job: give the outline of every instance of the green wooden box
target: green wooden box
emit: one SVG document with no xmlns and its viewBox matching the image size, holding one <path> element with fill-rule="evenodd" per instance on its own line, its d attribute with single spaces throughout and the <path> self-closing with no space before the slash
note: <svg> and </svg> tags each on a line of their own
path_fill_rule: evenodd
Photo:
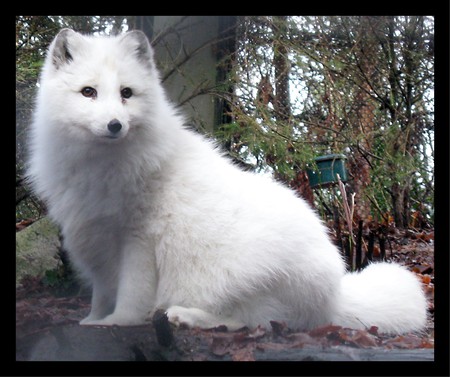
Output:
<svg viewBox="0 0 450 377">
<path fill-rule="evenodd" d="M 307 170 L 307 174 L 309 179 L 310 186 L 313 188 L 318 187 L 328 187 L 337 183 L 338 182 L 336 174 L 339 174 L 340 178 L 342 182 L 346 182 L 348 179 L 347 171 L 345 166 L 346 156 L 341 154 L 332 154 L 330 155 L 320 156 L 315 159 L 316 167 Z"/>
</svg>

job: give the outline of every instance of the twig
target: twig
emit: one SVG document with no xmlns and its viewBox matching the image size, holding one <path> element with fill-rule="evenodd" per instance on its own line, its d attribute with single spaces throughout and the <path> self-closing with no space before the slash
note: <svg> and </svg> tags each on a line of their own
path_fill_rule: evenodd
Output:
<svg viewBox="0 0 450 377">
<path fill-rule="evenodd" d="M 356 263 L 356 253 L 354 252 L 354 248 L 355 242 L 353 232 L 353 222 L 352 222 L 354 211 L 354 201 L 355 193 L 352 193 L 351 198 L 351 205 L 349 205 L 345 187 L 343 183 L 340 178 L 339 174 L 336 174 L 338 180 L 339 188 L 341 192 L 343 200 L 343 204 L 345 216 L 349 233 L 350 248 L 350 252 L 352 263 L 352 271 L 356 270 L 355 269 Z"/>
</svg>

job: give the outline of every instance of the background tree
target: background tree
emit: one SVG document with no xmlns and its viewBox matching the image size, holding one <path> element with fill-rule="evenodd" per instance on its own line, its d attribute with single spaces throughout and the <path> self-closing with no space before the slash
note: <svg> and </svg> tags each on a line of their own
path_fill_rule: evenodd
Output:
<svg viewBox="0 0 450 377">
<path fill-rule="evenodd" d="M 274 172 L 276 176 L 294 187 L 305 187 L 305 176 L 302 172 L 308 163 L 321 154 L 345 152 L 349 159 L 350 181 L 348 186 L 356 195 L 356 219 L 376 219 L 389 222 L 392 218 L 396 226 L 402 228 L 410 225 L 413 214 L 419 212 L 432 220 L 433 208 L 433 159 L 434 117 L 433 94 L 434 82 L 433 19 L 429 17 L 247 17 L 242 22 L 239 31 L 236 74 L 236 96 L 233 102 L 233 122 L 222 126 L 219 136 L 226 139 L 231 150 L 256 166 L 257 170 Z M 282 97 L 283 105 L 278 101 L 276 88 L 282 83 L 289 91 L 289 96 Z"/>
</svg>

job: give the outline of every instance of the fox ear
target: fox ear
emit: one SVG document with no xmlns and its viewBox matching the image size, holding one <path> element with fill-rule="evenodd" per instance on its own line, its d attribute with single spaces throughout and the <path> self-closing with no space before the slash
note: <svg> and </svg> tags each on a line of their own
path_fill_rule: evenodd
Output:
<svg viewBox="0 0 450 377">
<path fill-rule="evenodd" d="M 154 66 L 153 55 L 153 50 L 146 35 L 142 31 L 138 30 L 134 30 L 124 34 L 121 40 L 122 43 L 125 43 L 132 48 L 137 58 L 143 62 L 143 63 L 148 64 L 152 69 Z"/>
<path fill-rule="evenodd" d="M 60 31 L 55 38 L 50 48 L 50 54 L 52 58 L 52 62 L 57 70 L 60 66 L 73 60 L 72 54 L 73 52 L 73 45 L 72 41 L 82 36 L 71 29 L 65 28 Z"/>
</svg>

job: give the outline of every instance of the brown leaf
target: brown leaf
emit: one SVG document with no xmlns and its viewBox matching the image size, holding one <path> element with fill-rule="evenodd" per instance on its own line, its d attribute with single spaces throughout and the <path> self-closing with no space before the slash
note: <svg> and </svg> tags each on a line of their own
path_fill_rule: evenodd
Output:
<svg viewBox="0 0 450 377">
<path fill-rule="evenodd" d="M 422 339 L 415 335 L 409 334 L 403 336 L 399 336 L 393 339 L 386 342 L 386 346 L 390 347 L 389 346 L 397 348 L 405 349 L 422 348 L 422 343 L 423 343 Z"/>
<path fill-rule="evenodd" d="M 259 326 L 258 326 L 245 337 L 248 339 L 259 339 L 265 336 L 266 332 L 266 331 L 263 327 Z"/>
<path fill-rule="evenodd" d="M 377 346 L 377 342 L 375 341 L 374 337 L 370 335 L 367 331 L 362 330 L 358 330 L 352 340 L 355 344 L 356 345 L 363 348 L 370 347 L 375 347 Z"/>
<path fill-rule="evenodd" d="M 212 353 L 217 356 L 222 356 L 230 352 L 230 347 L 232 343 L 232 339 L 225 337 L 213 337 L 212 341 L 211 348 L 210 347 Z"/>
<path fill-rule="evenodd" d="M 290 343 L 290 347 L 295 348 L 301 348 L 305 346 L 306 345 L 312 346 L 316 346 L 320 345 L 320 344 L 319 340 L 312 337 L 308 334 L 303 332 L 298 333 L 291 334 L 286 337 L 286 339 L 288 339 Z"/>
<path fill-rule="evenodd" d="M 290 343 L 282 343 L 269 342 L 265 343 L 258 343 L 256 346 L 257 349 L 263 351 L 269 350 L 273 350 L 277 351 L 284 350 L 290 348 L 292 348 L 292 344 Z"/>
<path fill-rule="evenodd" d="M 377 336 L 378 336 L 378 327 L 376 326 L 371 326 L 367 331 L 371 334 Z"/>
<path fill-rule="evenodd" d="M 235 361 L 255 361 L 253 351 L 255 347 L 253 343 L 245 347 L 235 350 L 231 353 L 232 360 Z"/>
<path fill-rule="evenodd" d="M 331 325 L 326 325 L 328 326 L 324 326 L 316 328 L 310 331 L 309 332 L 308 334 L 313 337 L 326 337 L 332 333 L 334 333 L 343 328 L 341 326 Z"/>
</svg>

